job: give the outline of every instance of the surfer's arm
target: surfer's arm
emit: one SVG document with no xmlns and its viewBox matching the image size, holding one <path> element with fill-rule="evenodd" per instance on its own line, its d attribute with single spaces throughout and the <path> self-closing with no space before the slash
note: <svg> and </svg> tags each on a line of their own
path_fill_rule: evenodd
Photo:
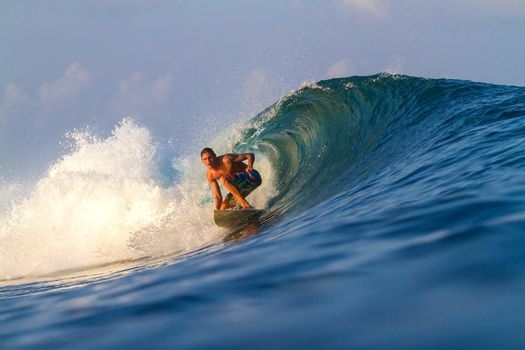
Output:
<svg viewBox="0 0 525 350">
<path fill-rule="evenodd" d="M 241 153 L 234 155 L 234 156 L 232 160 L 235 162 L 241 162 L 245 160 L 248 160 L 247 169 L 245 169 L 249 172 L 251 172 L 253 170 L 253 166 L 255 159 L 255 157 L 253 153 Z"/>
<path fill-rule="evenodd" d="M 221 208 L 222 200 L 222 196 L 219 185 L 218 184 L 216 180 L 209 180 L 210 185 L 214 194 L 214 201 L 216 209 L 220 209 Z"/>
</svg>

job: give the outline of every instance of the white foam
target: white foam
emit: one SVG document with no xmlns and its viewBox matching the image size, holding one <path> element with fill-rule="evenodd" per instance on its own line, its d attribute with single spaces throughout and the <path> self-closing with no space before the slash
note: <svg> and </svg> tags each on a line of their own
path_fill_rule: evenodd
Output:
<svg viewBox="0 0 525 350">
<path fill-rule="evenodd" d="M 205 193 L 198 193 L 198 188 L 181 189 L 185 184 L 176 184 L 170 188 L 163 188 L 156 181 L 155 149 L 148 129 L 138 126 L 130 119 L 125 119 L 116 127 L 111 136 L 105 139 L 99 139 L 88 133 L 73 133 L 74 149 L 50 167 L 48 173 L 36 183 L 31 194 L 17 200 L 0 215 L 0 279 L 42 274 L 128 259 L 132 259 L 151 254 L 150 250 L 135 246 L 134 235 L 151 227 L 158 228 L 156 240 L 162 242 L 161 235 L 173 237 L 192 236 L 187 238 L 171 240 L 172 246 L 163 245 L 163 251 L 180 251 L 198 247 L 214 239 L 216 230 L 209 221 L 199 220 L 206 208 L 195 201 Z M 162 226 L 169 223 L 176 228 L 168 233 Z M 200 231 L 199 238 L 191 234 Z M 185 215 L 176 215 L 183 209 Z"/>
<path fill-rule="evenodd" d="M 162 186 L 156 158 L 156 149 L 149 130 L 140 126 L 130 119 L 124 119 L 107 138 L 101 139 L 88 132 L 74 132 L 69 135 L 73 141 L 72 150 L 50 167 L 46 175 L 35 184 L 32 193 L 13 198 L 15 193 L 19 194 L 18 187 L 5 184 L 1 188 L 11 188 L 10 197 L 2 200 L 4 207 L 0 209 L 0 280 L 39 275 L 131 259 L 192 251 L 220 240 L 225 233 L 215 227 L 211 219 L 211 191 L 205 179 L 205 169 L 196 155 L 176 160 L 177 181 L 169 187 Z M 261 189 L 250 196 L 250 202 L 259 207 L 264 207 L 273 194 L 270 166 L 264 159 L 257 159 L 257 166 L 265 180 Z"/>
</svg>

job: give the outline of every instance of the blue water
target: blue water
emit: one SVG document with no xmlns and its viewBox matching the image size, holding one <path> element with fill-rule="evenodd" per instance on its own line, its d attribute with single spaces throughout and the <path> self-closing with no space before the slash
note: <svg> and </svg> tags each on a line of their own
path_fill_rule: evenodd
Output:
<svg viewBox="0 0 525 350">
<path fill-rule="evenodd" d="M 74 196 L 73 208 L 96 187 L 104 187 L 104 193 L 125 193 L 132 204 L 135 197 L 90 169 L 84 171 L 78 166 L 93 159 L 81 144 L 68 158 L 59 160 L 36 190 L 3 211 L 0 234 L 9 244 L 0 251 L 4 256 L 0 286 L 0 348 L 84 349 L 103 348 L 308 348 L 419 349 L 423 348 L 492 349 L 523 349 L 525 343 L 525 88 L 441 79 L 437 80 L 384 74 L 372 76 L 335 79 L 302 86 L 242 125 L 210 141 L 219 151 L 253 151 L 270 184 L 254 200 L 269 209 L 263 222 L 236 232 L 218 231 L 202 213 L 211 211 L 212 203 L 203 176 L 187 175 L 184 170 L 200 166 L 197 154 L 174 164 L 172 170 L 154 166 L 159 160 L 140 155 L 155 167 L 154 176 L 145 171 L 120 175 L 154 191 L 172 190 L 185 214 L 174 209 L 155 225 L 136 219 L 124 227 L 114 226 L 111 215 L 98 220 L 109 224 L 85 232 L 97 242 L 86 240 L 82 249 L 75 245 L 86 222 L 68 221 L 62 216 L 48 225 L 53 216 L 33 214 L 47 207 L 37 193 Z M 67 237 L 68 245 L 44 244 L 32 249 L 41 236 L 23 226 L 24 218 L 39 222 L 48 239 L 55 234 Z M 140 135 L 141 128 L 126 120 L 114 134 L 115 145 L 127 139 L 121 134 Z M 86 187 L 86 192 L 72 193 L 60 175 L 66 172 Z M 165 201 L 155 198 L 152 213 L 166 212 Z M 127 234 L 107 241 L 112 229 Z M 109 201 L 97 202 L 100 195 L 89 200 L 96 208 Z M 122 207 L 114 212 L 128 214 L 129 203 Z M 33 216 L 20 216 L 28 207 Z M 193 195 L 184 197 L 184 190 L 191 190 Z M 88 143 L 94 149 L 98 141 Z"/>
</svg>

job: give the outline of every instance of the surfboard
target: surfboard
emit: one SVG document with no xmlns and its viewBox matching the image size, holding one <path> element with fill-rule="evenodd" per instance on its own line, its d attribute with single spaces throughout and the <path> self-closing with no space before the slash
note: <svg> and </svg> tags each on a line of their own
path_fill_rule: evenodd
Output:
<svg viewBox="0 0 525 350">
<path fill-rule="evenodd" d="M 246 208 L 248 209 L 228 210 L 214 210 L 213 219 L 216 225 L 223 228 L 239 228 L 257 220 L 259 218 L 266 212 L 264 209 Z"/>
</svg>

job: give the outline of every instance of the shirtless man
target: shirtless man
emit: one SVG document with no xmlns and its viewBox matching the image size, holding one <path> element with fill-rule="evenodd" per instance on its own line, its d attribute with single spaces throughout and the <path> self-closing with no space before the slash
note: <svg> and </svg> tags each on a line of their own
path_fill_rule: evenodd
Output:
<svg viewBox="0 0 525 350">
<path fill-rule="evenodd" d="M 255 158 L 253 153 L 228 154 L 217 156 L 211 148 L 204 148 L 201 152 L 201 160 L 207 168 L 207 179 L 211 186 L 214 196 L 214 200 L 216 209 L 223 210 L 234 207 L 251 208 L 253 207 L 246 201 L 245 197 L 261 184 L 262 180 L 258 171 L 252 168 Z M 222 196 L 217 180 L 220 180 L 221 184 L 230 192 L 223 201 Z M 247 165 L 242 161 L 249 160 Z"/>
</svg>

